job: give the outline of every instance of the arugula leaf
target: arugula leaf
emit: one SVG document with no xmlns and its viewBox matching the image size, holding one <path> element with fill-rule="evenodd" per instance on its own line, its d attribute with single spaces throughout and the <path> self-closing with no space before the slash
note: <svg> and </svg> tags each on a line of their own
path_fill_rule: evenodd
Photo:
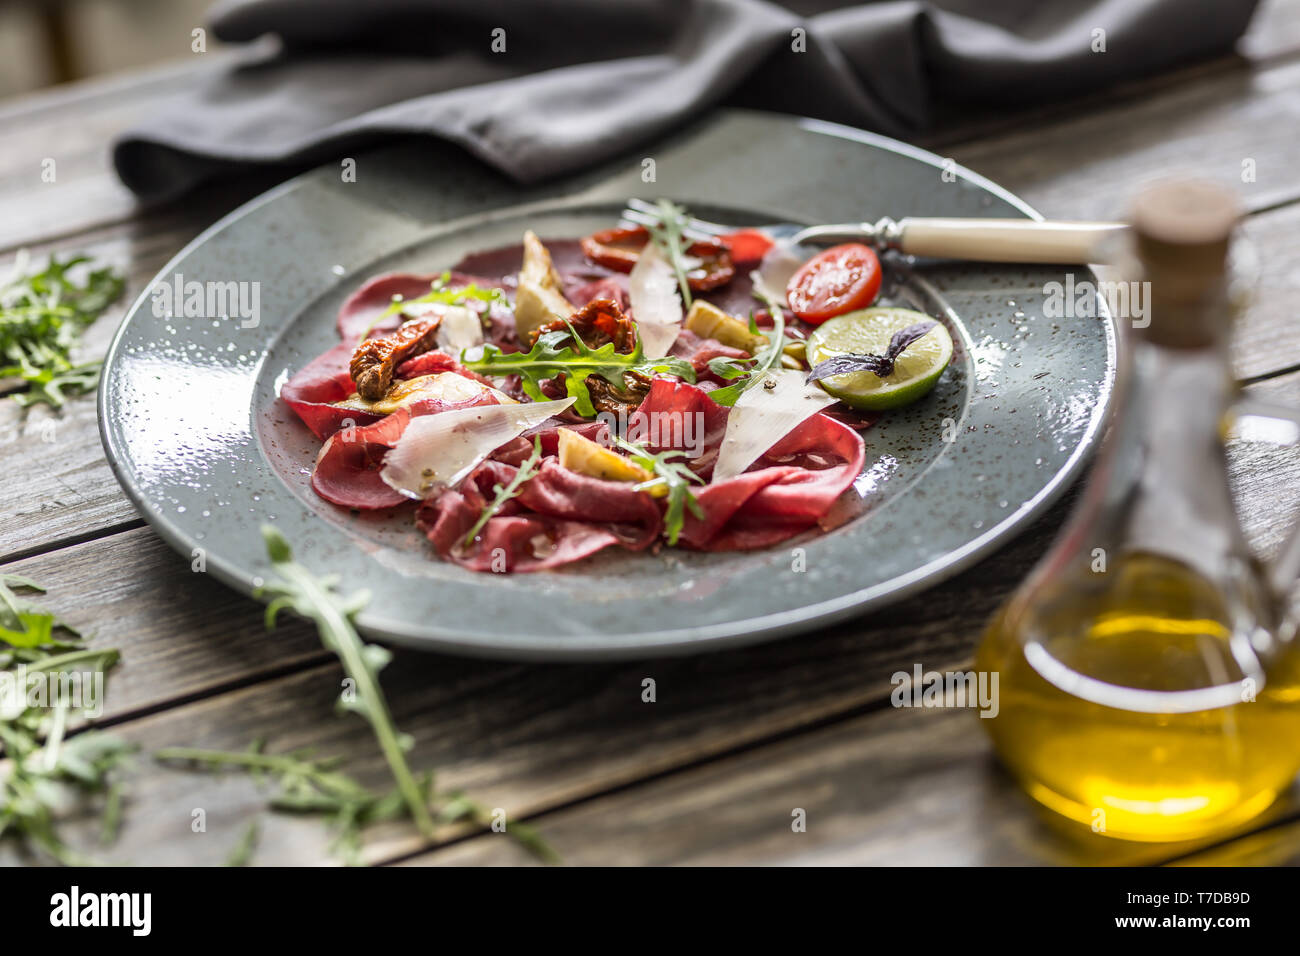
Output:
<svg viewBox="0 0 1300 956">
<path fill-rule="evenodd" d="M 567 394 L 575 398 L 574 410 L 585 417 L 594 417 L 596 413 L 586 382 L 588 376 L 595 375 L 618 387 L 624 387 L 624 375 L 629 372 L 674 374 L 693 384 L 695 375 L 690 363 L 677 356 L 667 356 L 657 359 L 646 359 L 639 339 L 631 353 L 619 353 L 611 342 L 594 349 L 584 343 L 572 325 L 565 320 L 568 331 L 556 330 L 542 334 L 529 352 L 506 353 L 494 345 L 485 345 L 481 358 L 469 359 L 465 350 L 460 358 L 462 364 L 471 371 L 493 376 L 521 375 L 523 391 L 536 402 L 548 399 L 541 389 L 541 382 L 563 375 Z"/>
<path fill-rule="evenodd" d="M 34 648 L 47 644 L 51 641 L 55 615 L 48 613 L 36 613 L 20 610 L 17 615 L 19 628 L 14 629 L 0 625 L 0 640 L 14 647 Z"/>
<path fill-rule="evenodd" d="M 346 674 L 355 684 L 355 700 L 340 700 L 341 707 L 364 715 L 370 724 L 396 784 L 388 793 L 376 794 L 337 769 L 338 760 L 319 760 L 300 750 L 286 755 L 265 755 L 259 741 L 243 752 L 208 751 L 189 748 L 168 748 L 155 753 L 156 760 L 189 762 L 207 769 L 235 768 L 276 779 L 280 788 L 269 804 L 274 811 L 329 814 L 338 834 L 332 848 L 349 862 L 360 862 L 362 830 L 372 823 L 409 816 L 425 839 L 433 838 L 435 823 L 448 823 L 469 816 L 480 822 L 491 822 L 491 812 L 457 793 L 438 794 L 432 772 L 415 777 L 404 756 L 412 741 L 396 729 L 377 676 L 391 656 L 385 648 L 362 643 L 351 619 L 370 598 L 366 591 L 344 599 L 334 592 L 336 577 L 319 578 L 294 561 L 289 543 L 275 528 L 265 524 L 261 530 L 278 579 L 260 590 L 272 598 L 265 615 L 270 627 L 280 610 L 287 608 L 315 623 L 324 646 L 336 653 Z M 507 827 L 517 840 L 548 861 L 556 857 L 528 826 Z"/>
<path fill-rule="evenodd" d="M 279 756 L 263 753 L 261 741 L 255 741 L 247 750 L 240 752 L 210 750 L 182 747 L 164 748 L 154 753 L 154 759 L 164 763 L 179 763 L 210 771 L 233 769 L 248 772 L 262 782 L 269 778 L 275 781 L 277 789 L 270 801 L 272 809 L 282 812 L 327 815 L 336 834 L 329 848 L 351 865 L 360 864 L 361 833 L 368 824 L 398 817 L 408 806 L 399 786 L 383 794 L 373 793 L 353 778 L 337 770 L 338 759 L 315 759 L 304 749 Z M 250 862 L 257 838 L 257 824 L 252 821 L 226 862 L 231 866 L 245 866 Z M 421 803 L 426 806 L 431 798 L 431 780 L 427 777 L 416 784 Z"/>
<path fill-rule="evenodd" d="M 365 645 L 353 627 L 351 619 L 369 600 L 369 593 L 364 591 L 344 599 L 334 593 L 334 579 L 318 577 L 294 561 L 289 543 L 272 525 L 262 525 L 262 532 L 273 567 L 280 579 L 260 589 L 258 594 L 272 597 L 265 614 L 267 628 L 272 628 L 280 611 L 287 608 L 315 623 L 323 645 L 337 655 L 345 673 L 355 684 L 354 698 L 340 698 L 340 707 L 360 713 L 370 724 L 411 817 L 423 836 L 432 837 L 433 825 L 427 805 L 427 795 L 420 790 L 405 759 L 403 739 L 396 729 L 378 678 L 378 673 L 391 657 L 388 651 L 375 645 Z"/>
<path fill-rule="evenodd" d="M 13 397 L 21 406 L 28 407 L 39 402 L 43 402 L 57 408 L 62 406 L 67 397 L 93 392 L 98 384 L 102 363 L 97 361 L 73 366 L 63 371 L 36 368 L 27 364 L 12 367 L 0 368 L 0 378 L 9 377 L 21 378 L 28 383 L 28 391 L 15 393 Z"/>
<path fill-rule="evenodd" d="M 500 288 L 486 289 L 473 284 L 453 289 L 447 288 L 451 275 L 450 271 L 445 271 L 432 282 L 430 292 L 413 299 L 394 299 L 391 305 L 371 322 L 361 336 L 361 341 L 365 340 L 377 326 L 392 315 L 399 314 L 412 305 L 425 304 L 460 305 L 471 299 L 490 304 L 492 302 L 506 302 L 506 297 Z"/>
<path fill-rule="evenodd" d="M 397 819 L 409 808 L 398 786 L 386 792 L 375 793 L 339 769 L 340 760 L 315 758 L 308 750 L 298 750 L 282 755 L 264 754 L 261 741 L 256 741 L 242 752 L 176 747 L 155 751 L 154 758 L 162 763 L 182 763 L 205 771 L 238 770 L 252 774 L 259 784 L 272 779 L 277 788 L 268 805 L 276 812 L 325 815 L 335 833 L 329 849 L 349 865 L 361 865 L 364 828 L 379 822 Z M 416 783 L 423 804 L 436 807 L 436 822 L 444 826 L 467 819 L 490 825 L 492 811 L 457 792 L 437 793 L 432 774 L 423 774 Z M 516 841 L 547 863 L 559 859 L 531 827 L 513 823 L 506 828 Z M 232 867 L 250 863 L 257 833 L 255 820 L 248 828 L 226 862 Z"/>
<path fill-rule="evenodd" d="M 112 837 L 120 809 L 120 792 L 112 777 L 127 761 L 132 748 L 116 738 L 92 729 L 65 738 L 69 720 L 75 715 L 70 702 L 59 697 L 49 706 L 27 706 L 28 697 L 4 700 L 5 710 L 0 716 L 0 748 L 7 763 L 6 772 L 0 775 L 0 838 L 10 838 L 65 865 L 87 865 L 96 862 L 69 847 L 58 834 L 57 821 L 71 793 L 82 797 L 105 794 L 102 836 Z M 69 629 L 52 613 L 37 609 L 13 595 L 11 587 L 44 591 L 36 582 L 16 575 L 0 575 L 0 619 L 7 636 L 0 648 L 0 665 L 8 671 L 22 666 L 29 681 L 36 674 L 105 673 L 118 663 L 119 653 L 112 649 L 86 649 L 76 642 L 52 638 L 53 629 Z M 28 689 L 12 680 L 23 696 Z"/>
<path fill-rule="evenodd" d="M 689 269 L 686 252 L 690 244 L 684 236 L 689 224 L 689 217 L 685 208 L 662 198 L 657 203 L 658 223 L 648 228 L 651 239 L 661 249 L 672 266 L 677 278 L 684 308 L 688 310 L 693 303 L 688 278 Z"/>
<path fill-rule="evenodd" d="M 667 506 L 664 519 L 665 533 L 670 546 L 676 546 L 683 526 L 687 509 L 697 519 L 704 519 L 704 513 L 696 497 L 690 489 L 691 483 L 704 484 L 703 480 L 688 468 L 684 451 L 672 449 L 657 453 L 650 452 L 645 446 L 632 443 L 616 435 L 612 435 L 613 442 L 630 453 L 628 458 L 656 476 L 634 486 L 634 490 L 644 491 L 657 487 L 667 487 Z"/>
<path fill-rule="evenodd" d="M 709 368 L 713 373 L 726 380 L 732 380 L 748 374 L 749 370 L 740 363 L 751 363 L 753 359 L 745 359 L 735 360 L 721 356 L 709 360 L 707 364 Z"/>
<path fill-rule="evenodd" d="M 541 458 L 541 449 L 540 436 L 535 436 L 533 451 L 504 488 L 499 483 L 494 486 L 494 499 L 484 508 L 482 513 L 465 537 L 463 547 L 467 548 L 471 547 L 475 538 L 493 516 L 497 514 L 506 502 L 518 496 L 524 484 L 536 474 Z"/>
<path fill-rule="evenodd" d="M 783 307 L 764 292 L 756 274 L 751 274 L 754 281 L 754 295 L 762 300 L 773 319 L 773 329 L 761 332 L 767 339 L 767 344 L 753 358 L 753 366 L 748 370 L 748 375 L 730 385 L 711 391 L 708 396 L 719 405 L 734 406 L 743 393 L 764 377 L 765 372 L 779 365 L 788 341 L 785 335 L 785 319 Z M 757 330 L 756 322 L 751 311 L 750 324 L 752 330 Z"/>
<path fill-rule="evenodd" d="M 53 631 L 57 629 L 65 630 L 75 637 L 78 631 L 50 612 L 18 597 L 10 588 L 24 588 L 42 593 L 45 589 L 34 581 L 19 575 L 9 574 L 0 574 L 0 640 L 12 647 L 34 648 L 48 645 L 61 648 L 76 646 L 53 638 Z"/>
<path fill-rule="evenodd" d="M 226 867 L 245 867 L 251 864 L 260 836 L 260 825 L 255 818 L 246 827 L 235 846 L 231 850 L 225 862 Z"/>
<path fill-rule="evenodd" d="M 907 348 L 926 334 L 939 323 L 932 321 L 921 321 L 908 326 L 894 333 L 884 355 L 864 354 L 850 354 L 834 356 L 816 364 L 807 375 L 806 381 L 811 382 L 821 380 L 833 375 L 865 370 L 873 372 L 882 379 L 893 373 L 896 361 Z"/>
<path fill-rule="evenodd" d="M 26 273 L 28 257 L 21 253 L 11 275 L 0 283 L 0 378 L 17 378 L 27 383 L 27 389 L 14 392 L 14 398 L 26 407 L 40 401 L 59 409 L 68 397 L 92 391 L 98 382 L 99 362 L 72 364 L 72 352 L 80 341 L 80 333 L 120 296 L 126 283 L 112 268 L 89 269 L 80 283 L 71 274 L 90 260 L 80 255 L 61 262 L 53 256 L 42 271 Z"/>
</svg>

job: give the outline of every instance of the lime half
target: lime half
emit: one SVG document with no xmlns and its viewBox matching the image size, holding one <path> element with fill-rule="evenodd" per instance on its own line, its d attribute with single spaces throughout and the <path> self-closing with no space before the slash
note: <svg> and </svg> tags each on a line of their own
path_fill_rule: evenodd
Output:
<svg viewBox="0 0 1300 956">
<path fill-rule="evenodd" d="M 936 323 L 927 333 L 908 346 L 895 361 L 892 374 L 882 377 L 869 370 L 833 375 L 819 382 L 826 391 L 851 407 L 874 410 L 894 409 L 917 401 L 933 388 L 951 360 L 953 349 L 951 337 L 943 325 L 924 313 L 902 308 L 876 307 L 849 313 L 826 321 L 810 334 L 807 341 L 807 360 L 810 367 L 835 356 L 850 354 L 884 355 L 894 334 L 914 324 L 927 321 Z"/>
</svg>

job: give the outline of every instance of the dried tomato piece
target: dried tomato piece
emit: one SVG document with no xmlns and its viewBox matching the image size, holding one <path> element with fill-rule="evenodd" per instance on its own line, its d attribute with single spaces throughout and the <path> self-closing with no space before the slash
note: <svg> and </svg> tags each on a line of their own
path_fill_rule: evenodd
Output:
<svg viewBox="0 0 1300 956">
<path fill-rule="evenodd" d="M 594 263 L 617 272 L 630 273 L 637 261 L 640 251 L 649 240 L 649 231 L 644 227 L 632 227 L 601 230 L 581 240 L 580 246 L 585 256 Z"/>
<path fill-rule="evenodd" d="M 587 377 L 586 384 L 596 412 L 605 412 L 626 417 L 636 410 L 649 392 L 652 382 L 650 378 L 638 372 L 627 372 L 624 376 L 624 387 L 619 389 L 601 376 L 593 375 Z"/>
<path fill-rule="evenodd" d="M 350 374 L 361 398 L 372 401 L 382 400 L 392 381 L 394 370 L 405 360 L 433 348 L 441 316 L 409 320 L 393 332 L 363 341 L 357 347 L 350 361 Z"/>
<path fill-rule="evenodd" d="M 635 266 L 641 250 L 650 239 L 649 230 L 644 227 L 622 227 L 599 231 L 581 240 L 580 245 L 585 256 L 594 263 L 617 272 L 630 273 Z M 685 251 L 687 255 L 700 263 L 687 272 L 688 285 L 694 292 L 705 292 L 726 284 L 735 276 L 735 267 L 727 244 L 722 239 L 706 239 L 692 242 Z"/>
<path fill-rule="evenodd" d="M 635 323 L 625 315 L 617 302 L 608 298 L 599 298 L 593 300 L 572 315 L 567 321 L 556 319 L 539 327 L 531 333 L 529 345 L 534 345 L 541 335 L 554 331 L 567 331 L 570 325 L 588 347 L 595 349 L 612 342 L 616 352 L 631 353 L 635 345 Z"/>
</svg>

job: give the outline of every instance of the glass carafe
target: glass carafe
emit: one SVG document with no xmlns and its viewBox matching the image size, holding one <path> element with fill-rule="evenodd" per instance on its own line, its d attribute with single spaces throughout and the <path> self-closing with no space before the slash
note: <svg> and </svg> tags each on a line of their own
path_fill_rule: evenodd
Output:
<svg viewBox="0 0 1300 956">
<path fill-rule="evenodd" d="M 1121 330 L 1121 371 L 1114 420 L 1078 509 L 1054 547 L 990 624 L 977 655 L 977 670 L 999 673 L 999 711 L 983 721 L 1004 764 L 1038 802 L 1102 834 L 1125 839 L 1155 841 L 1193 838 L 1231 828 L 1267 808 L 1300 770 L 1300 670 L 1288 608 L 1300 542 L 1294 535 L 1272 567 L 1255 560 L 1239 527 L 1230 493 L 1222 433 L 1233 411 L 1294 419 L 1293 411 L 1237 401 L 1226 352 L 1230 322 L 1228 242 L 1237 213 L 1230 194 L 1201 184 L 1171 183 L 1142 194 L 1133 215 L 1135 259 L 1126 274 L 1148 284 L 1149 323 L 1116 318 Z"/>
</svg>

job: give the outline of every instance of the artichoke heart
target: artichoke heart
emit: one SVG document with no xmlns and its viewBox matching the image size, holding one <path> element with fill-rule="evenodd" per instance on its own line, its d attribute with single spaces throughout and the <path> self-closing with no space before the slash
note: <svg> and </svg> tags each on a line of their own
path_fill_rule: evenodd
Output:
<svg viewBox="0 0 1300 956">
<path fill-rule="evenodd" d="M 515 298 L 515 315 L 516 333 L 520 341 L 525 341 L 530 333 L 542 325 L 557 319 L 567 319 L 577 310 L 562 294 L 562 281 L 553 264 L 549 251 L 530 229 L 523 236 L 523 262 L 518 278 L 518 286 Z"/>
<path fill-rule="evenodd" d="M 707 301 L 695 299 L 686 315 L 685 327 L 700 337 L 713 339 L 724 345 L 744 350 L 754 356 L 768 342 L 763 335 L 751 332 L 747 323 L 725 312 Z"/>
<path fill-rule="evenodd" d="M 558 454 L 559 464 L 568 470 L 605 480 L 625 482 L 643 482 L 653 480 L 655 476 L 629 459 L 624 457 L 596 442 L 566 428 L 561 428 L 558 433 L 559 450 Z M 663 497 L 667 492 L 666 483 L 645 489 L 652 497 Z"/>
</svg>

